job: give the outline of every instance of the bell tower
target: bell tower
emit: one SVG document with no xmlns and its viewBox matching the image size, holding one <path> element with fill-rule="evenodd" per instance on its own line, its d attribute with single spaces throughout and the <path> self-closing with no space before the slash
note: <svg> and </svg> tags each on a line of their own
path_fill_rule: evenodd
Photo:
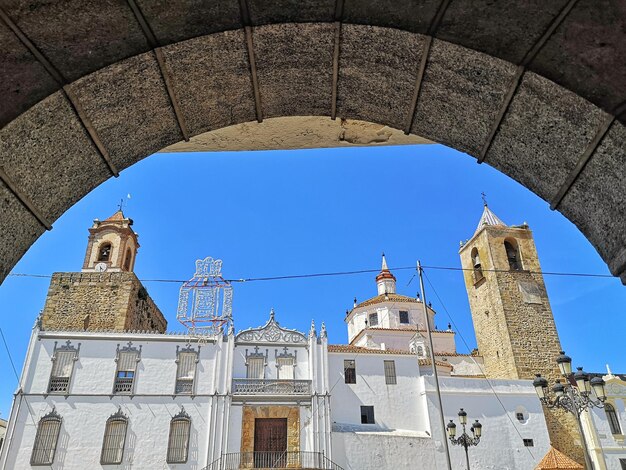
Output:
<svg viewBox="0 0 626 470">
<path fill-rule="evenodd" d="M 136 254 L 139 247 L 138 236 L 132 229 L 133 221 L 129 218 L 125 217 L 121 209 L 103 221 L 96 219 L 89 231 L 88 244 L 82 272 L 133 272 Z"/>
<path fill-rule="evenodd" d="M 532 233 L 527 224 L 508 226 L 492 212 L 485 201 L 483 212 L 475 232 L 469 240 L 461 244 L 460 255 L 468 297 L 480 355 L 484 358 L 485 373 L 488 378 L 501 379 L 519 379 L 532 380 L 538 372 L 552 382 L 561 377 L 555 361 L 560 352 L 561 348 L 543 277 Z M 543 408 L 553 446 L 579 462 L 583 461 L 579 435 L 573 418 L 560 410 Z"/>
</svg>

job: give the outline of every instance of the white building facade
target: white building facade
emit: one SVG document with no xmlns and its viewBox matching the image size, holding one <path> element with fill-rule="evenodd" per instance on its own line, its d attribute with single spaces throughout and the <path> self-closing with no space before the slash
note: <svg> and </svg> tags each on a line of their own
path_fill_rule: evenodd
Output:
<svg viewBox="0 0 626 470">
<path fill-rule="evenodd" d="M 377 295 L 346 312 L 349 344 L 329 345 L 325 325 L 302 332 L 281 327 L 273 310 L 263 326 L 235 332 L 232 326 L 218 335 L 99 330 L 90 327 L 99 320 L 93 315 L 83 328 L 49 328 L 39 320 L 33 330 L 0 456 L 0 470 L 27 469 L 42 466 L 54 469 L 82 470 L 90 468 L 227 470 L 245 468 L 280 468 L 377 470 L 409 468 L 446 469 L 446 432 L 441 425 L 454 419 L 461 433 L 457 412 L 466 409 L 470 423 L 477 419 L 484 425 L 480 444 L 468 450 L 472 469 L 533 469 L 551 447 L 542 408 L 530 380 L 495 380 L 484 377 L 482 358 L 477 354 L 458 354 L 452 329 L 435 330 L 435 311 L 421 300 L 397 294 L 395 278 L 383 258 L 381 271 L 376 278 Z M 619 469 L 624 445 L 604 412 L 593 411 L 587 422 L 598 468 Z M 624 417 L 625 384 L 619 378 L 607 385 L 620 427 Z M 426 332 L 427 321 L 431 328 L 443 408 L 439 407 Z M 449 446 L 453 468 L 462 468 L 466 459 L 462 447 Z M 90 249 L 98 250 L 97 233 L 90 238 Z M 86 282 L 94 282 L 93 273 L 88 273 Z M 83 285 L 77 280 L 68 290 Z"/>
</svg>

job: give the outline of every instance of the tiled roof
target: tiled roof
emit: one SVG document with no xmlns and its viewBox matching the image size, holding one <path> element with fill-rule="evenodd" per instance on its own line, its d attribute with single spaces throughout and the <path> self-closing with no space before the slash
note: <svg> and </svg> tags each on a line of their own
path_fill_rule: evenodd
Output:
<svg viewBox="0 0 626 470">
<path fill-rule="evenodd" d="M 432 364 L 431 363 L 430 359 L 419 359 L 419 361 L 418 361 L 420 366 L 429 366 Z M 436 359 L 435 363 L 439 366 L 444 366 L 453 369 L 452 365 L 446 362 L 438 361 Z"/>
<path fill-rule="evenodd" d="M 121 221 L 125 219 L 125 217 L 122 211 L 120 210 L 118 210 L 111 216 L 106 219 L 105 218 L 105 222 L 116 221 Z"/>
<path fill-rule="evenodd" d="M 534 470 L 582 470 L 583 466 L 579 464 L 556 449 L 552 447 L 537 466 Z"/>
<path fill-rule="evenodd" d="M 404 350 L 388 349 L 383 350 L 379 349 L 374 349 L 355 346 L 349 345 L 328 345 L 328 352 L 348 353 L 352 353 L 379 354 L 413 355 L 413 353 Z"/>
<path fill-rule="evenodd" d="M 420 332 L 424 332 L 428 331 L 424 329 L 404 328 L 395 328 L 375 327 L 369 327 L 361 331 L 371 330 L 382 331 L 403 331 Z M 430 331 L 433 333 L 443 333 L 454 334 L 454 331 L 448 330 L 437 330 L 435 329 Z"/>
<path fill-rule="evenodd" d="M 402 302 L 421 303 L 417 299 L 410 297 L 393 293 L 388 294 L 382 294 L 375 297 L 369 299 L 358 304 L 353 308 L 358 308 L 372 305 L 385 302 Z"/>
<path fill-rule="evenodd" d="M 484 226 L 507 226 L 504 222 L 491 211 L 487 205 L 485 205 L 483 213 L 480 219 L 475 233 L 479 232 Z"/>
</svg>

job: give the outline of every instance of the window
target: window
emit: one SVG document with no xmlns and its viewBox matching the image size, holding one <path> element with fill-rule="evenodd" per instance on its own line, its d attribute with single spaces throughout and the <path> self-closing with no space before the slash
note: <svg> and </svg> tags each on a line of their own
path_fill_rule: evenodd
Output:
<svg viewBox="0 0 626 470">
<path fill-rule="evenodd" d="M 122 463 L 128 422 L 128 418 L 122 412 L 120 407 L 117 412 L 107 419 L 105 430 L 103 444 L 100 462 L 102 464 L 118 464 Z"/>
<path fill-rule="evenodd" d="M 361 423 L 364 424 L 375 424 L 374 413 L 374 407 L 372 406 L 361 406 Z"/>
<path fill-rule="evenodd" d="M 521 422 L 525 421 L 524 414 L 521 412 L 517 412 L 516 415 L 516 419 Z"/>
<path fill-rule="evenodd" d="M 132 252 L 130 248 L 128 248 L 126 252 L 126 254 L 124 264 L 124 269 L 127 271 L 131 270 L 130 269 L 132 257 Z"/>
<path fill-rule="evenodd" d="M 370 314 L 369 315 L 369 323 L 370 327 L 373 327 L 378 325 L 378 313 L 372 313 Z"/>
<path fill-rule="evenodd" d="M 198 361 L 198 353 L 192 348 L 188 346 L 182 350 L 179 351 L 179 347 L 177 345 L 177 370 L 175 392 L 177 394 L 193 394 L 194 388 L 194 381 L 196 369 L 196 365 Z"/>
<path fill-rule="evenodd" d="M 473 248 L 471 252 L 471 258 L 473 269 L 474 282 L 477 282 L 483 279 L 484 277 L 479 254 L 477 248 Z"/>
<path fill-rule="evenodd" d="M 613 405 L 609 403 L 605 403 L 604 408 L 610 428 L 612 434 L 617 435 L 622 434 L 621 428 L 618 416 L 615 409 Z"/>
<path fill-rule="evenodd" d="M 278 379 L 281 380 L 294 380 L 294 357 L 290 356 L 285 357 L 277 357 Z"/>
<path fill-rule="evenodd" d="M 98 261 L 105 261 L 105 262 L 110 260 L 111 252 L 111 244 L 109 243 L 104 243 L 99 247 L 98 256 Z"/>
<path fill-rule="evenodd" d="M 395 365 L 395 361 L 391 360 L 392 361 L 384 361 L 384 366 L 385 378 L 386 384 L 397 384 L 396 372 Z"/>
<path fill-rule="evenodd" d="M 519 255 L 519 251 L 516 244 L 514 240 L 505 240 L 504 245 L 510 270 L 522 270 L 521 261 Z"/>
<path fill-rule="evenodd" d="M 117 361 L 117 368 L 114 385 L 113 393 L 120 394 L 132 394 L 134 385 L 137 365 L 140 359 L 141 346 L 139 350 L 131 346 L 133 342 L 129 342 L 127 347 L 125 347 L 120 350 L 118 345 L 116 361 Z"/>
<path fill-rule="evenodd" d="M 182 408 L 180 413 L 173 417 L 170 424 L 170 428 L 168 444 L 167 459 L 167 463 L 186 463 L 188 458 L 188 452 L 190 432 L 191 420 L 183 408 Z"/>
<path fill-rule="evenodd" d="M 523 439 L 524 446 L 527 447 L 534 447 L 534 443 L 533 439 Z"/>
<path fill-rule="evenodd" d="M 61 417 L 56 412 L 54 407 L 50 413 L 41 418 L 38 425 L 30 461 L 31 465 L 50 465 L 54 462 L 54 458 L 62 421 Z"/>
<path fill-rule="evenodd" d="M 77 355 L 81 344 L 78 345 L 78 349 L 72 346 L 70 341 L 68 340 L 65 345 L 58 347 L 56 342 L 52 359 L 53 364 L 48 387 L 48 393 L 67 393 L 69 390 L 69 386 L 74 364 L 77 359 Z"/>
<path fill-rule="evenodd" d="M 258 379 L 264 379 L 264 372 L 265 358 L 261 357 L 259 358 L 253 357 L 255 358 L 248 358 L 247 371 L 247 378 Z"/>
<path fill-rule="evenodd" d="M 355 360 L 344 360 L 344 376 L 346 384 L 356 384 L 356 375 Z"/>
<path fill-rule="evenodd" d="M 399 311 L 399 320 L 400 324 L 409 324 L 409 312 L 407 311 Z"/>
<path fill-rule="evenodd" d="M 621 470 L 626 470 L 626 459 L 619 459 L 620 464 L 621 466 Z"/>
</svg>

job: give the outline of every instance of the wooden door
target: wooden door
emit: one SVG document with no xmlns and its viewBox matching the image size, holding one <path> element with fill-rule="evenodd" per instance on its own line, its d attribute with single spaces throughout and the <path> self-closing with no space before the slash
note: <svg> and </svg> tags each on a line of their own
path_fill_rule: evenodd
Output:
<svg viewBox="0 0 626 470">
<path fill-rule="evenodd" d="M 254 458 L 255 468 L 277 468 L 284 467 L 287 459 L 287 418 L 255 418 L 255 425 L 254 450 Z"/>
</svg>

